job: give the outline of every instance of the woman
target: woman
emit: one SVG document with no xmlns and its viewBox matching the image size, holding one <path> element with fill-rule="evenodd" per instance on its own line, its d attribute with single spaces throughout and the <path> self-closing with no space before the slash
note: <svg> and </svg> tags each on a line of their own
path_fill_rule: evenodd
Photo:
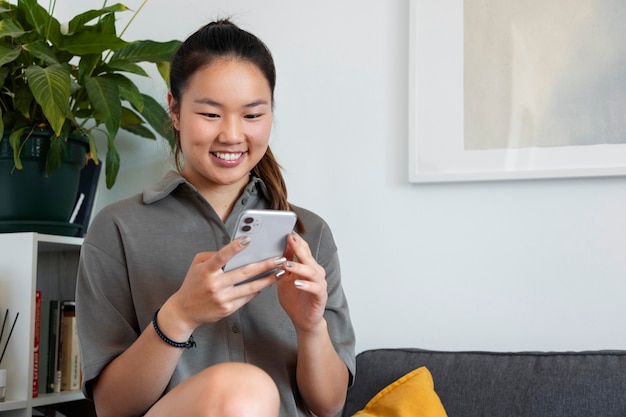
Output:
<svg viewBox="0 0 626 417">
<path fill-rule="evenodd" d="M 181 45 L 172 62 L 168 100 L 177 143 L 175 154 L 177 169 L 141 194 L 103 209 L 91 224 L 82 249 L 77 290 L 77 314 L 83 366 L 83 392 L 94 399 L 98 417 L 149 416 L 334 416 L 343 406 L 346 391 L 354 372 L 354 335 L 341 282 L 336 248 L 329 227 L 315 213 L 290 205 L 280 169 L 268 147 L 274 101 L 275 71 L 271 53 L 259 39 L 224 19 L 201 28 Z M 298 214 L 297 232 L 289 236 L 285 255 L 226 272 L 221 269 L 233 255 L 246 249 L 247 239 L 229 242 L 238 214 L 249 209 L 290 209 Z M 239 285 L 233 285 L 277 266 L 279 272 Z"/>
</svg>

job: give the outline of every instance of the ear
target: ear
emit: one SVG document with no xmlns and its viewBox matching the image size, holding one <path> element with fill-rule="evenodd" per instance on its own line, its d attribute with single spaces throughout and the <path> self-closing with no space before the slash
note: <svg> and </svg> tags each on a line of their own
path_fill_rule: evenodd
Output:
<svg viewBox="0 0 626 417">
<path fill-rule="evenodd" d="M 177 130 L 181 130 L 179 128 L 180 123 L 179 112 L 178 110 L 179 108 L 178 104 L 171 94 L 171 92 L 168 92 L 167 98 L 169 111 L 172 122 L 173 127 Z"/>
</svg>

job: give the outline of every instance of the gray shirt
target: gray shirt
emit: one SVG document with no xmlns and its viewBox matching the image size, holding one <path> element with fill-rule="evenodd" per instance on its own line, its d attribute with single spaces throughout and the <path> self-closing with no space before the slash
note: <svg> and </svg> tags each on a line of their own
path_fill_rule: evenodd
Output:
<svg viewBox="0 0 626 417">
<path fill-rule="evenodd" d="M 260 179 L 252 177 L 225 224 L 196 189 L 177 173 L 172 171 L 158 183 L 136 196 L 113 204 L 100 211 L 91 224 L 81 251 L 76 298 L 76 311 L 82 357 L 83 387 L 86 396 L 91 397 L 91 381 L 96 378 L 107 364 L 131 345 L 150 322 L 153 314 L 181 285 L 194 256 L 199 252 L 218 250 L 230 241 L 237 217 L 245 209 L 268 209 L 266 186 Z M 279 303 L 274 285 L 232 315 L 217 322 L 200 326 L 193 335 L 198 347 L 184 351 L 168 386 L 168 391 L 185 379 L 211 365 L 228 361 L 246 362 L 259 366 L 273 377 L 281 393 L 281 416 L 310 416 L 297 389 L 295 373 L 297 344 L 294 326 Z M 302 235 L 309 245 L 316 260 L 325 270 L 329 295 L 324 315 L 333 345 L 353 376 L 355 371 L 354 347 L 355 339 L 341 282 L 337 250 L 329 227 L 322 219 L 310 211 L 293 207 L 307 230 Z"/>
</svg>

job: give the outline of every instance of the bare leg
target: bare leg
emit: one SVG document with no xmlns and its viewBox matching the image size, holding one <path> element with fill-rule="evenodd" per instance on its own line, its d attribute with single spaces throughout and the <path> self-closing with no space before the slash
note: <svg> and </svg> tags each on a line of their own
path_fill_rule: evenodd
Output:
<svg viewBox="0 0 626 417">
<path fill-rule="evenodd" d="M 177 415 L 191 417 L 278 417 L 280 404 L 278 389 L 273 380 L 261 369 L 251 365 L 242 363 L 223 363 L 211 367 L 184 381 L 163 397 L 147 412 L 146 417 L 169 417 Z"/>
</svg>

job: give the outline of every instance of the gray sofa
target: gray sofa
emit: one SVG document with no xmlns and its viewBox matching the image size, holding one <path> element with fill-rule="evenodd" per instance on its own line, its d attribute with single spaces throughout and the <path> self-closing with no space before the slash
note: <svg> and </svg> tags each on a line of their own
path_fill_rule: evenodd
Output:
<svg viewBox="0 0 626 417">
<path fill-rule="evenodd" d="M 626 351 L 554 352 L 524 352 L 508 353 L 486 352 L 447 352 L 416 349 L 378 349 L 365 351 L 357 355 L 357 374 L 354 384 L 349 390 L 342 417 L 349 417 L 362 408 L 379 391 L 403 375 L 420 366 L 426 366 L 432 374 L 435 389 L 449 417 L 626 417 Z"/>
</svg>

